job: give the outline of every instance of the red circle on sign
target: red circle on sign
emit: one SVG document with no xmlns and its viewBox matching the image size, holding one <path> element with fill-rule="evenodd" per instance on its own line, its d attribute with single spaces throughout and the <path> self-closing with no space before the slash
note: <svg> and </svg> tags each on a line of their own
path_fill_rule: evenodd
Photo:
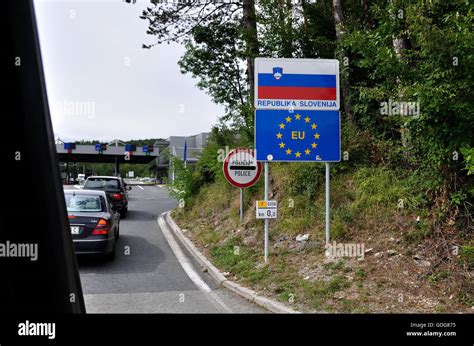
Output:
<svg viewBox="0 0 474 346">
<path fill-rule="evenodd" d="M 237 154 L 243 152 L 250 154 L 251 156 L 255 158 L 253 151 L 253 150 L 245 148 L 237 148 L 228 153 L 224 161 L 223 169 L 225 177 L 230 184 L 236 187 L 243 188 L 249 187 L 254 185 L 259 179 L 261 174 L 262 168 L 262 167 L 261 163 L 257 161 L 257 173 L 255 177 L 249 182 L 244 184 L 237 182 L 229 175 L 228 170 L 229 161 L 232 156 Z"/>
</svg>

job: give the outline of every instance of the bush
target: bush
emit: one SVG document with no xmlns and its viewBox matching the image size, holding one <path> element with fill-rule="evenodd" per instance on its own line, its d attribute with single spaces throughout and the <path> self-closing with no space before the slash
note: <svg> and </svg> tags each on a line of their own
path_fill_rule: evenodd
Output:
<svg viewBox="0 0 474 346">
<path fill-rule="evenodd" d="M 191 170 L 193 169 L 189 166 L 185 166 L 182 160 L 176 157 L 171 158 L 172 166 L 173 171 L 174 169 L 174 179 L 172 183 L 168 185 L 168 189 L 171 196 L 181 201 L 184 201 L 186 206 L 190 201 L 192 196 L 196 195 L 201 185 L 200 174 Z"/>
</svg>

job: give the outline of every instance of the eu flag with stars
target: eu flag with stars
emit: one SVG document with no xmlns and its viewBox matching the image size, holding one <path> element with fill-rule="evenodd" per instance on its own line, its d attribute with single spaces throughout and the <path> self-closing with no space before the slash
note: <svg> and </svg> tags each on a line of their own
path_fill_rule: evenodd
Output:
<svg viewBox="0 0 474 346">
<path fill-rule="evenodd" d="M 256 110 L 255 117 L 255 145 L 258 161 L 290 161 L 303 162 L 307 161 L 314 162 L 340 162 L 340 111 L 289 110 Z"/>
</svg>

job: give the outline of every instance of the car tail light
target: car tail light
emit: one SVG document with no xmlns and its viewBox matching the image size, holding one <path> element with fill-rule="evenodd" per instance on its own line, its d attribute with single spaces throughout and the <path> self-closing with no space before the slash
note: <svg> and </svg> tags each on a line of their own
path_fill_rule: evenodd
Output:
<svg viewBox="0 0 474 346">
<path fill-rule="evenodd" d="M 114 193 L 116 194 L 112 194 L 111 197 L 114 199 L 118 199 L 116 200 L 123 199 L 123 193 Z"/>
<path fill-rule="evenodd" d="M 99 219 L 98 224 L 97 222 L 97 226 L 103 226 L 101 227 L 108 226 L 108 224 L 107 220 L 103 219 Z"/>
<path fill-rule="evenodd" d="M 110 229 L 110 225 L 108 221 L 104 219 L 99 219 L 99 220 L 94 230 L 93 230 L 91 234 L 94 235 L 107 235 Z"/>
<path fill-rule="evenodd" d="M 95 229 L 92 231 L 92 235 L 107 235 L 108 233 L 108 229 Z"/>
<path fill-rule="evenodd" d="M 73 219 L 77 217 L 73 215 L 69 215 L 68 217 L 69 219 Z"/>
</svg>

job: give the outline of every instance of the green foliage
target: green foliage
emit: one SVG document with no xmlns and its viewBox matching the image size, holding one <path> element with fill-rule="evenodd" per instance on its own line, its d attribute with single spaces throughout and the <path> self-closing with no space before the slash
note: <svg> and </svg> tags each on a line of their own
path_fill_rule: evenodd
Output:
<svg viewBox="0 0 474 346">
<path fill-rule="evenodd" d="M 183 161 L 177 157 L 172 157 L 171 160 L 172 169 L 174 170 L 174 181 L 167 186 L 169 192 L 171 196 L 179 200 L 184 201 L 186 207 L 190 201 L 191 197 L 196 193 L 200 186 L 196 183 L 199 179 L 199 175 L 192 171 L 190 167 L 185 165 Z"/>
<path fill-rule="evenodd" d="M 428 277 L 428 281 L 430 284 L 434 284 L 442 280 L 446 279 L 449 275 L 448 271 L 447 270 L 443 270 L 438 272 L 430 274 Z"/>
<path fill-rule="evenodd" d="M 382 164 L 386 167 L 410 170 L 412 182 L 420 191 L 440 193 L 448 180 L 448 188 L 454 190 L 453 177 L 464 173 L 451 157 L 453 150 L 473 147 L 474 101 L 472 91 L 474 87 L 473 69 L 474 55 L 473 10 L 470 2 L 420 1 L 394 0 L 388 4 L 381 0 L 359 2 L 343 1 L 344 17 L 344 36 L 340 39 L 336 39 L 333 3 L 329 0 L 318 1 L 314 3 L 304 2 L 299 6 L 292 2 L 263 0 L 256 8 L 260 56 L 315 58 L 333 58 L 343 51 L 348 61 L 341 61 L 342 81 L 347 79 L 355 121 L 344 121 L 342 128 L 343 150 L 349 157 L 333 167 L 333 174 L 348 172 L 358 165 L 372 166 Z M 149 34 L 156 36 L 159 42 L 170 40 L 186 43 L 186 51 L 179 64 L 183 73 L 189 73 L 198 80 L 197 85 L 208 92 L 215 102 L 226 106 L 226 113 L 221 116 L 219 126 L 233 133 L 204 155 L 206 162 L 198 169 L 203 183 L 210 182 L 217 176 L 218 166 L 212 158 L 212 152 L 226 146 L 233 147 L 233 135 L 240 135 L 241 145 L 253 146 L 253 107 L 249 102 L 249 81 L 243 64 L 256 44 L 243 23 L 244 18 L 241 5 L 234 3 L 215 4 L 187 3 L 180 6 L 155 3 L 143 13 L 142 18 L 149 20 Z M 312 200 L 322 181 L 322 169 L 319 165 L 299 164 L 298 169 L 292 169 L 292 179 L 289 183 L 290 192 Z M 393 112 L 382 114 L 383 103 L 414 102 L 416 114 Z M 464 149 L 467 174 L 473 173 L 472 149 Z"/>
<path fill-rule="evenodd" d="M 196 165 L 196 171 L 200 177 L 200 183 L 203 184 L 210 183 L 214 182 L 216 178 L 219 174 L 222 169 L 222 162 L 219 162 L 218 157 L 219 153 L 224 151 L 224 149 L 220 148 L 218 144 L 211 138 L 208 143 L 206 147 L 202 152 Z"/>
<path fill-rule="evenodd" d="M 454 149 L 473 144 L 472 127 L 474 119 L 472 90 L 474 86 L 472 67 L 474 62 L 474 52 L 472 43 L 474 39 L 472 28 L 474 18 L 472 8 L 468 2 L 420 1 L 412 2 L 394 1 L 386 7 L 377 1 L 371 7 L 367 16 L 375 25 L 361 30 L 360 23 L 356 22 L 348 31 L 343 45 L 354 57 L 351 64 L 353 69 L 353 91 L 359 100 L 354 106 L 354 111 L 361 126 L 368 129 L 376 136 L 398 141 L 398 145 L 405 153 L 404 160 L 418 167 L 418 173 L 432 176 L 442 174 L 441 178 L 446 178 L 450 171 L 442 168 L 448 164 L 454 165 L 454 161 L 449 159 Z M 391 100 L 399 102 L 408 101 L 419 102 L 421 112 L 415 115 L 397 114 L 381 115 L 381 103 Z M 396 54 L 393 45 L 393 39 L 398 37 L 404 39 L 405 45 L 400 54 Z M 406 144 L 402 143 L 402 130 L 409 134 Z M 435 189 L 440 185 L 436 183 L 427 187 Z"/>
<path fill-rule="evenodd" d="M 161 5 L 156 1 L 143 15 L 150 22 L 149 33 L 161 41 L 171 38 L 186 43 L 186 52 L 179 63 L 183 73 L 189 73 L 198 80 L 198 86 L 208 92 L 214 101 L 227 107 L 212 132 L 211 139 L 194 171 L 181 174 L 179 188 L 190 203 L 200 198 L 200 209 L 192 208 L 193 218 L 205 218 L 235 202 L 236 192 L 223 179 L 219 150 L 240 146 L 253 147 L 254 109 L 250 102 L 252 65 L 246 58 L 255 56 L 297 58 L 339 58 L 341 73 L 341 95 L 347 91 L 349 104 L 353 118 L 343 112 L 341 128 L 342 162 L 331 164 L 332 238 L 339 239 L 350 238 L 357 231 L 382 232 L 402 228 L 404 241 L 409 247 L 430 237 L 435 241 L 433 221 L 444 223 L 454 215 L 463 230 L 448 237 L 470 239 L 469 226 L 459 222 L 462 217 L 470 217 L 474 196 L 474 68 L 474 9 L 471 1 L 405 0 L 342 1 L 344 22 L 336 36 L 333 1 L 323 0 L 312 3 L 304 0 L 299 7 L 292 1 L 261 0 L 255 8 L 257 12 L 258 42 L 253 42 L 239 2 L 224 5 L 206 4 Z M 270 175 L 272 191 L 279 202 L 279 218 L 272 227 L 273 232 L 291 235 L 309 231 L 314 239 L 324 235 L 324 165 L 313 163 L 271 163 Z M 238 240 L 232 239 L 212 248 L 213 259 L 223 268 L 256 280 L 266 275 L 264 271 L 256 269 L 252 251 L 234 255 L 231 248 L 240 245 Z M 285 279 L 276 292 L 285 301 L 295 286 L 303 290 L 315 308 L 321 307 L 321 299 L 350 286 L 341 275 L 332 281 L 312 283 Z M 461 249 L 462 264 L 472 266 L 472 249 L 470 245 Z M 262 194 L 262 180 L 246 194 L 247 202 Z M 235 226 L 236 210 L 228 211 L 223 218 Z M 434 284 L 444 278 L 444 273 L 435 273 L 427 279 Z M 212 231 L 206 240 L 216 245 L 220 238 Z M 354 311 L 353 302 L 346 300 L 341 302 L 346 311 Z M 359 288 L 366 275 L 363 270 L 356 273 Z M 383 289 L 388 281 L 378 278 L 376 287 Z M 420 221 L 406 222 L 407 217 L 422 216 Z M 469 286 L 462 300 L 470 303 Z M 452 155 L 458 152 L 463 156 L 458 160 Z M 407 103 L 412 108 L 399 112 Z M 288 206 L 290 198 L 295 207 Z"/>
<path fill-rule="evenodd" d="M 467 169 L 467 174 L 470 175 L 474 174 L 474 147 L 463 147 L 462 149 L 461 147 L 461 152 L 464 158 L 465 166 L 466 171 Z"/>
<path fill-rule="evenodd" d="M 462 191 L 457 191 L 450 196 L 450 199 L 453 204 L 458 206 L 462 204 L 462 203 L 467 197 L 467 195 Z"/>
<path fill-rule="evenodd" d="M 194 41 L 187 43 L 185 55 L 180 59 L 179 64 L 183 73 L 191 73 L 193 77 L 198 78 L 197 86 L 202 89 L 207 90 L 215 102 L 226 106 L 229 113 L 237 109 L 247 101 L 247 86 L 244 81 L 244 72 L 238 61 L 242 56 L 242 43 L 239 39 L 239 29 L 237 23 L 231 22 L 223 24 L 212 22 L 207 26 L 199 25 L 193 28 L 192 35 Z"/>
<path fill-rule="evenodd" d="M 337 209 L 337 210 L 332 216 L 331 225 L 331 234 L 332 238 L 336 240 L 340 240 L 344 239 L 345 235 L 347 234 L 347 230 L 346 227 L 347 221 L 342 218 L 340 211 L 342 209 Z"/>
<path fill-rule="evenodd" d="M 324 0 L 311 3 L 304 1 L 300 7 L 293 2 L 285 1 L 263 0 L 259 2 L 258 21 L 262 28 L 260 44 L 261 56 L 275 57 L 294 58 L 302 57 L 307 58 L 333 58 L 335 46 L 335 32 L 332 9 L 332 2 L 329 0 Z M 295 17 L 303 17 L 305 21 L 295 21 Z"/>
<path fill-rule="evenodd" d="M 424 220 L 415 224 L 414 228 L 408 232 L 404 233 L 403 236 L 405 240 L 409 243 L 411 242 L 416 243 L 420 242 L 422 240 L 427 237 L 429 237 L 432 233 L 432 229 L 429 224 L 425 221 Z"/>
<path fill-rule="evenodd" d="M 371 210 L 375 212 L 377 209 L 387 207 L 393 209 L 397 209 L 402 201 L 404 208 L 409 208 L 416 205 L 416 200 L 412 200 L 412 192 L 409 186 L 406 185 L 406 181 L 398 176 L 392 171 L 382 168 L 360 168 L 355 175 L 355 181 L 357 185 L 357 196 L 354 205 L 355 210 L 363 211 L 366 213 Z"/>
<path fill-rule="evenodd" d="M 340 275 L 335 275 L 329 283 L 325 288 L 325 292 L 324 293 L 328 294 L 332 294 L 338 291 L 342 290 L 351 286 L 351 285 L 344 276 Z"/>
<path fill-rule="evenodd" d="M 473 268 L 474 266 L 474 246 L 469 245 L 465 245 L 461 247 L 460 255 L 461 259 L 465 262 L 468 268 Z"/>
<path fill-rule="evenodd" d="M 323 184 L 325 180 L 325 166 L 323 165 L 311 163 L 289 163 L 290 173 L 291 180 L 289 182 L 288 191 L 290 195 L 303 195 L 309 200 L 314 198 L 321 184 Z"/>
<path fill-rule="evenodd" d="M 367 271 L 366 273 L 365 269 L 361 268 L 356 271 L 355 275 L 358 280 L 364 280 L 367 276 Z"/>
<path fill-rule="evenodd" d="M 260 255 L 255 251 L 244 246 L 239 238 L 230 238 L 220 245 L 212 247 L 211 253 L 216 265 L 224 270 L 242 277 L 251 283 L 259 281 L 268 275 L 268 268 L 257 269 L 256 265 Z"/>
<path fill-rule="evenodd" d="M 336 262 L 332 262 L 324 263 L 323 266 L 326 270 L 338 271 L 342 271 L 345 269 L 345 265 L 343 260 L 339 260 Z"/>
</svg>

